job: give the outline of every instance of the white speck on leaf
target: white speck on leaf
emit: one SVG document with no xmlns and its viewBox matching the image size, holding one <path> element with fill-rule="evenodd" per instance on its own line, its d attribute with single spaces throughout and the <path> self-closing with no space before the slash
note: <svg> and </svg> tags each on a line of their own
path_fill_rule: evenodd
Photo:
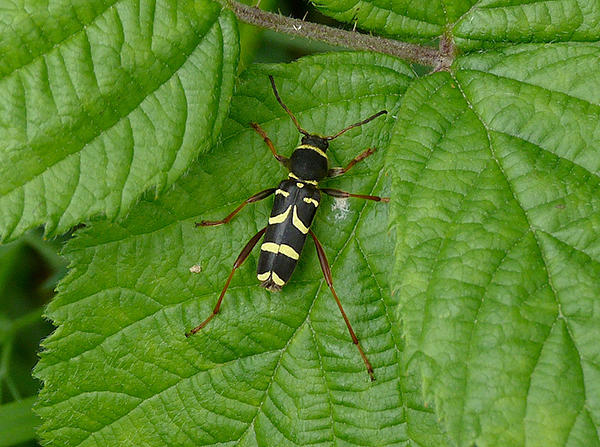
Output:
<svg viewBox="0 0 600 447">
<path fill-rule="evenodd" d="M 345 220 L 349 213 L 349 203 L 347 198 L 335 198 L 333 203 L 332 210 L 334 212 L 334 216 L 335 220 Z"/>
<path fill-rule="evenodd" d="M 190 267 L 189 270 L 192 273 L 198 273 L 202 272 L 202 266 L 198 264 L 197 264 Z"/>
</svg>

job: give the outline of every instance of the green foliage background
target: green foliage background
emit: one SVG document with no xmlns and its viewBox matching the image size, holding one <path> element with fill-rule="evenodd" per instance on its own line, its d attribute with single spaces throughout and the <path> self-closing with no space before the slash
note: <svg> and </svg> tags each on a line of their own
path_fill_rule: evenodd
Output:
<svg viewBox="0 0 600 447">
<path fill-rule="evenodd" d="M 0 404 L 0 446 L 31 440 L 36 420 L 29 410 L 36 385 L 26 372 L 34 360 L 21 354 L 20 339 L 36 342 L 43 330 L 39 307 L 66 267 L 55 252 L 63 241 L 47 242 L 29 229 L 44 223 L 47 235 L 58 235 L 83 222 L 63 248 L 70 269 L 45 313 L 58 328 L 45 342 L 35 375 L 44 382 L 36 407 L 42 443 L 55 446 L 163 445 L 586 446 L 600 445 L 600 128 L 600 3 L 596 0 L 537 1 L 315 1 L 318 11 L 343 23 L 393 38 L 432 45 L 444 32 L 456 43 L 458 55 L 448 72 L 429 73 L 394 58 L 373 53 L 337 52 L 301 58 L 290 64 L 250 64 L 254 55 L 273 62 L 321 49 L 268 34 L 269 43 L 256 51 L 259 35 L 248 26 L 238 32 L 234 16 L 209 0 L 183 1 L 52 2 L 47 9 L 33 1 L 0 4 L 0 103 L 0 236 L 11 243 L 0 248 L 0 284 L 3 295 L 0 377 Z M 325 198 L 314 227 L 327 252 L 338 293 L 379 379 L 371 384 L 318 268 L 314 247 L 308 243 L 293 279 L 279 295 L 257 287 L 254 254 L 236 274 L 220 315 L 199 335 L 187 340 L 182 334 L 208 315 L 239 250 L 266 223 L 270 201 L 250 206 L 225 227 L 195 229 L 194 221 L 221 217 L 254 192 L 273 186 L 286 174 L 247 123 L 259 121 L 283 154 L 289 155 L 300 139 L 296 129 L 274 99 L 266 75 L 274 75 L 284 100 L 307 130 L 328 134 L 384 108 L 391 113 L 333 141 L 329 152 L 332 165 L 343 165 L 368 146 L 378 152 L 329 185 L 356 193 L 390 195 L 390 205 Z M 20 282 L 27 256 L 34 256 L 47 288 Z M 312 11 L 310 20 L 331 20 Z"/>
</svg>

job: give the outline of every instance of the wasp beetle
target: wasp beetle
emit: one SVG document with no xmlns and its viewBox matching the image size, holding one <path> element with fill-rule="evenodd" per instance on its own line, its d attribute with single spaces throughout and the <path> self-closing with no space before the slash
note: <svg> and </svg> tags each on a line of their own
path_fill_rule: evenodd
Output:
<svg viewBox="0 0 600 447">
<path fill-rule="evenodd" d="M 227 289 L 235 272 L 242 264 L 264 234 L 264 237 L 257 266 L 257 276 L 261 286 L 270 291 L 277 292 L 288 282 L 294 270 L 303 248 L 308 234 L 312 237 L 326 282 L 330 289 L 343 317 L 353 342 L 357 347 L 366 367 L 371 380 L 375 380 L 373 368 L 362 348 L 333 286 L 331 271 L 323 247 L 310 227 L 320 203 L 322 192 L 337 198 L 347 198 L 351 197 L 376 201 L 388 202 L 389 198 L 367 195 L 353 194 L 336 189 L 326 188 L 319 188 L 319 182 L 327 177 L 334 177 L 344 174 L 357 163 L 371 155 L 376 149 L 369 148 L 357 156 L 345 167 L 329 168 L 327 152 L 329 142 L 351 129 L 362 125 L 388 112 L 383 110 L 359 122 L 353 124 L 330 136 L 312 134 L 303 129 L 294 115 L 281 99 L 272 76 L 269 76 L 274 95 L 303 137 L 299 146 L 295 148 L 290 158 L 278 154 L 272 142 L 263 129 L 256 123 L 249 123 L 262 138 L 276 159 L 289 171 L 288 178 L 280 182 L 277 188 L 266 189 L 248 198 L 222 220 L 196 222 L 196 227 L 226 224 L 247 204 L 259 201 L 274 194 L 275 198 L 267 226 L 254 235 L 242 250 L 234 264 L 211 315 L 199 325 L 186 333 L 186 337 L 195 334 L 207 325 L 218 313 Z"/>
</svg>

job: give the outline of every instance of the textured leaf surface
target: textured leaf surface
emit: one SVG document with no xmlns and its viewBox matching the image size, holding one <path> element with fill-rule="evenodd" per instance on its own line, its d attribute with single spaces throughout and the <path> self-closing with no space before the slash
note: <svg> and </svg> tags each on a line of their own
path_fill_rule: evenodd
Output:
<svg viewBox="0 0 600 447">
<path fill-rule="evenodd" d="M 406 363 L 408 371 L 421 376 L 427 398 L 434 403 L 450 436 L 458 446 L 600 446 L 600 299 L 600 108 L 599 47 L 582 44 L 556 44 L 543 47 L 523 46 L 501 52 L 463 57 L 456 62 L 453 73 L 438 73 L 415 82 L 407 91 L 388 153 L 393 179 L 391 221 L 397 237 L 396 256 L 392 286 L 400 301 L 399 312 L 406 335 Z"/>
<path fill-rule="evenodd" d="M 387 291 L 392 245 L 387 229 L 387 204 L 352 201 L 337 203 L 325 197 L 314 227 L 326 249 L 339 295 L 373 365 L 378 381 L 372 384 L 322 277 L 313 245 L 308 244 L 290 284 L 280 294 L 271 294 L 257 285 L 255 255 L 236 273 L 219 316 L 199 335 L 186 340 L 183 333 L 209 315 L 234 260 L 246 241 L 264 225 L 270 211 L 270 199 L 247 208 L 227 226 L 195 229 L 193 223 L 201 218 L 220 218 L 256 191 L 276 185 L 286 174 L 248 124 L 251 119 L 260 122 L 283 154 L 289 155 L 300 136 L 273 97 L 266 74 L 274 74 L 283 98 L 307 130 L 329 133 L 385 107 L 395 115 L 412 74 L 406 65 L 394 59 L 371 54 L 353 53 L 312 57 L 291 65 L 256 68 L 247 73 L 238 86 L 220 146 L 200 160 L 172 191 L 153 202 L 141 201 L 122 224 L 95 223 L 67 246 L 73 269 L 49 309 L 49 315 L 60 327 L 48 340 L 36 374 L 45 381 L 38 410 L 44 421 L 41 437 L 52 445 L 91 446 L 239 445 L 244 446 L 303 445 L 411 445 L 406 413 L 431 415 L 418 408 L 410 409 L 402 398 L 399 361 L 401 342 L 393 316 L 396 305 Z M 345 163 L 367 146 L 386 147 L 394 120 L 389 116 L 348 133 L 331 143 L 330 156 L 333 165 Z M 388 189 L 382 166 L 385 154 L 381 150 L 346 175 L 329 183 L 354 192 L 385 194 Z M 193 275 L 188 268 L 198 264 L 203 272 Z"/>
<path fill-rule="evenodd" d="M 231 13 L 222 13 L 216 4 L 208 1 L 76 1 L 56 0 L 42 8 L 35 2 L 5 2 L 0 14 L 0 122 L 0 237 L 5 240 L 16 237 L 32 226 L 45 224 L 47 233 L 59 233 L 92 216 L 103 214 L 111 218 L 125 215 L 144 191 L 153 188 L 159 191 L 172 184 L 186 169 L 199 152 L 207 150 L 220 129 L 228 108 L 238 56 L 237 34 Z"/>
<path fill-rule="evenodd" d="M 315 4 L 321 12 L 343 22 L 355 25 L 359 28 L 402 39 L 430 41 L 439 37 L 448 26 L 456 40 L 457 46 L 464 49 L 498 46 L 502 42 L 520 43 L 570 41 L 597 41 L 600 37 L 600 0 L 588 0 L 437 0 L 418 2 L 407 0 L 315 0 Z"/>
<path fill-rule="evenodd" d="M 453 29 L 453 33 L 456 37 L 470 39 L 469 45 L 465 42 L 459 43 L 460 46 L 487 46 L 496 45 L 500 42 L 513 42 L 517 43 L 532 42 L 585 41 L 597 41 L 600 37 L 600 0 L 540 0 L 536 1 L 522 0 L 480 0 L 467 12 L 459 19 Z"/>
<path fill-rule="evenodd" d="M 316 0 L 312 2 L 318 7 L 320 11 L 340 21 L 356 25 L 360 28 L 378 32 L 389 36 L 406 37 L 436 38 L 442 34 L 446 20 L 444 12 L 444 6 L 440 0 L 421 2 L 416 2 L 408 0 Z"/>
</svg>

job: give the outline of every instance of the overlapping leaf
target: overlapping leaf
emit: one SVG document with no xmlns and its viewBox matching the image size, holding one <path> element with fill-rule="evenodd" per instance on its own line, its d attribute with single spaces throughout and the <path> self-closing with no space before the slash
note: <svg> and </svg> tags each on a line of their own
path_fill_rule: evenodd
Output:
<svg viewBox="0 0 600 447">
<path fill-rule="evenodd" d="M 437 0 L 422 2 L 405 0 L 318 0 L 313 2 L 323 13 L 343 22 L 384 35 L 408 40 L 430 41 L 439 37 L 448 29 L 455 38 L 458 48 L 468 49 L 494 47 L 505 42 L 515 43 L 573 41 L 597 41 L 600 37 L 600 3 L 596 0 L 542 0 L 538 1 L 520 0 Z"/>
<path fill-rule="evenodd" d="M 480 0 L 457 21 L 452 31 L 458 42 L 459 46 L 464 48 L 493 47 L 502 42 L 522 43 L 535 42 L 587 42 L 600 40 L 600 2 L 596 0 L 563 0 L 559 1 L 549 0 L 536 1 L 520 0 Z"/>
<path fill-rule="evenodd" d="M 446 428 L 457 445 L 463 446 L 591 446 L 600 444 L 600 375 L 600 299 L 600 149 L 599 52 L 597 45 L 556 44 L 543 47 L 523 46 L 500 52 L 465 57 L 456 61 L 452 74 L 439 73 L 415 82 L 407 92 L 389 152 L 395 202 L 390 219 L 397 235 L 396 262 L 392 284 L 400 302 L 399 312 L 406 335 L 406 368 L 423 379 L 427 398 L 434 401 Z"/>
<path fill-rule="evenodd" d="M 59 0 L 42 9 L 36 1 L 4 4 L 0 16 L 0 191 L 0 238 L 4 240 L 16 237 L 32 226 L 45 224 L 47 233 L 59 233 L 95 215 L 124 216 L 144 191 L 154 187 L 158 192 L 172 184 L 187 168 L 199 153 L 206 150 L 220 129 L 228 108 L 238 56 L 237 36 L 231 13 L 221 12 L 219 6 L 207 0 L 178 2 L 162 1 L 96 1 L 76 2 Z"/>
<path fill-rule="evenodd" d="M 292 280 L 280 294 L 271 294 L 257 286 L 254 254 L 236 274 L 218 317 L 199 335 L 186 340 L 183 333 L 209 314 L 235 258 L 248 239 L 266 224 L 270 200 L 250 206 L 227 226 L 196 229 L 193 224 L 197 219 L 221 217 L 254 192 L 277 184 L 286 174 L 248 123 L 252 119 L 262 124 L 281 152 L 288 155 L 300 136 L 273 96 L 266 74 L 274 75 L 284 100 L 308 131 L 330 133 L 385 107 L 394 116 L 412 75 L 406 65 L 394 59 L 370 54 L 354 53 L 306 58 L 294 64 L 251 69 L 239 84 L 221 144 L 209 155 L 203 156 L 169 193 L 154 202 L 141 201 L 122 224 L 96 223 L 67 246 L 73 268 L 48 312 L 59 328 L 47 342 L 37 373 L 45 382 L 38 411 L 44 419 L 42 438 L 54 446 L 129 445 L 337 445 L 346 444 L 392 446 L 408 443 L 406 419 L 408 407 L 402 398 L 398 358 L 401 343 L 393 317 L 396 304 L 386 291 L 392 246 L 387 229 L 387 204 L 324 199 L 314 227 L 331 261 L 334 281 L 347 312 L 375 368 L 378 381 L 372 384 L 321 274 L 314 247 L 308 243 Z M 389 115 L 352 131 L 332 142 L 329 154 L 333 165 L 341 165 L 368 146 L 385 147 L 394 121 Z M 382 165 L 385 155 L 380 151 L 332 184 L 354 192 L 381 194 L 388 191 Z M 202 267 L 199 274 L 189 273 L 193 264 Z"/>
<path fill-rule="evenodd" d="M 406 0 L 314 0 L 313 3 L 318 7 L 320 11 L 340 21 L 356 25 L 360 28 L 378 32 L 385 35 L 406 38 L 422 38 L 429 39 L 436 38 L 443 33 L 446 20 L 443 3 L 439 0 L 424 2 L 417 2 Z"/>
</svg>

